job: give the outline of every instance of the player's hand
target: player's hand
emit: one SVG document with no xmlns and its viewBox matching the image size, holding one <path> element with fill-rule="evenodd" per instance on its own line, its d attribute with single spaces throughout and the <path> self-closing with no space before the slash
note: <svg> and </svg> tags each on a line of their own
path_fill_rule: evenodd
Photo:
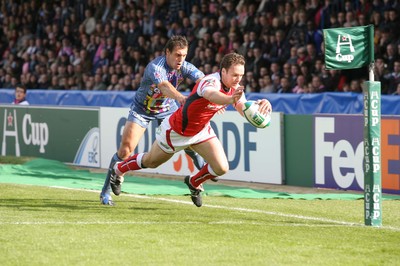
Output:
<svg viewBox="0 0 400 266">
<path fill-rule="evenodd" d="M 185 101 L 186 101 L 187 97 L 181 94 L 176 100 L 180 105 L 184 105 Z"/>
<path fill-rule="evenodd" d="M 270 102 L 266 99 L 260 99 L 255 102 L 260 105 L 259 109 L 261 113 L 266 114 L 271 113 L 272 111 L 272 106 Z"/>
<path fill-rule="evenodd" d="M 241 98 L 244 91 L 244 87 L 240 86 L 241 87 L 236 88 L 233 94 L 232 93 L 232 98 L 233 102 L 232 103 L 234 104 Z"/>
</svg>

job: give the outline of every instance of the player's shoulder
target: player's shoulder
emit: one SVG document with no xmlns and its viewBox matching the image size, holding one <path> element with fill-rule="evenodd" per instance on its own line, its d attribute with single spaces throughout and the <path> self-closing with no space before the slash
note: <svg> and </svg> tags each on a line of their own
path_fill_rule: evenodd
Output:
<svg viewBox="0 0 400 266">
<path fill-rule="evenodd" d="M 166 68 L 166 60 L 165 56 L 159 56 L 150 61 L 147 67 L 149 69 L 161 71 L 159 70 L 165 70 Z"/>
<path fill-rule="evenodd" d="M 218 72 L 210 74 L 209 74 L 203 77 L 200 82 L 199 86 L 203 88 L 210 87 L 218 89 L 221 85 L 220 76 Z"/>
<path fill-rule="evenodd" d="M 212 81 L 216 81 L 220 82 L 221 80 L 221 75 L 220 77 L 219 72 L 214 72 L 216 73 L 209 74 L 205 76 L 204 77 L 202 80 L 203 81 L 207 81 L 205 80 Z"/>
<path fill-rule="evenodd" d="M 183 61 L 183 63 L 181 69 L 186 71 L 195 72 L 200 72 L 202 73 L 196 66 L 191 63 L 187 61 Z"/>
</svg>

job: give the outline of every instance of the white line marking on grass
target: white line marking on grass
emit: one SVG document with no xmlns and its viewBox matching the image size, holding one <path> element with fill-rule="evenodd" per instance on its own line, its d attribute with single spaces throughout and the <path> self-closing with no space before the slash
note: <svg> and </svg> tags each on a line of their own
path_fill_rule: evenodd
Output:
<svg viewBox="0 0 400 266">
<path fill-rule="evenodd" d="M 184 222 L 180 221 L 76 221 L 72 222 L 64 221 L 16 221 L 14 222 L 0 222 L 0 225 L 183 225 L 198 224 L 221 225 L 250 225 L 265 226 L 267 223 L 244 221 L 223 221 L 201 222 L 192 222 L 188 221 Z M 302 224 L 298 223 L 296 224 L 290 224 L 290 226 L 299 227 L 320 227 L 324 228 L 333 227 L 339 227 L 344 226 L 339 224 Z M 268 224 L 269 227 L 284 227 L 289 226 L 286 224 Z"/>
<path fill-rule="evenodd" d="M 315 221 L 347 226 L 364 227 L 376 229 L 384 229 L 396 231 L 400 231 L 400 228 L 396 227 L 388 226 L 374 227 L 366 226 L 361 223 L 356 223 L 336 220 L 318 217 L 305 216 L 301 215 L 283 213 L 271 211 L 267 211 L 255 209 L 251 209 L 225 206 L 204 204 L 203 207 L 206 207 L 234 211 L 254 213 L 258 213 L 275 216 L 299 219 L 304 220 Z M 141 195 L 129 194 L 122 194 L 124 196 L 142 199 L 149 199 L 182 204 L 193 205 L 193 203 L 189 201 L 185 201 L 165 198 L 159 197 L 153 197 Z M 52 186 L 54 188 L 68 189 L 72 190 L 92 192 L 96 193 L 100 193 L 100 191 L 84 189 L 68 188 L 64 187 Z M 317 225 L 309 225 L 313 227 Z"/>
<path fill-rule="evenodd" d="M 136 224 L 137 225 L 148 225 L 157 224 L 155 225 L 164 224 L 200 224 L 200 222 L 183 222 L 175 221 L 177 222 L 171 221 L 166 222 L 150 221 L 136 221 L 138 222 L 132 221 L 77 221 L 73 222 L 63 221 L 49 221 L 45 222 L 37 221 L 20 222 L 16 221 L 18 222 L 0 222 L 1 225 L 132 225 Z"/>
</svg>

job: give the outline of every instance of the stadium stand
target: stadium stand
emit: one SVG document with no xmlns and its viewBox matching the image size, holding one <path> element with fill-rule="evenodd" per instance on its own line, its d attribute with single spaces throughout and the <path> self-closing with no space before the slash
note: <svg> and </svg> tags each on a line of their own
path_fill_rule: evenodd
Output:
<svg viewBox="0 0 400 266">
<path fill-rule="evenodd" d="M 397 89 L 400 79 L 400 1 L 392 0 L 363 1 L 335 0 L 326 1 L 308 0 L 289 0 L 285 1 L 269 0 L 235 0 L 231 1 L 211 0 L 184 1 L 180 0 L 137 1 L 125 0 L 97 0 L 17 1 L 1 1 L 0 12 L 0 88 L 13 88 L 19 83 L 26 85 L 29 90 L 97 90 L 134 91 L 138 86 L 146 63 L 163 52 L 164 44 L 171 35 L 184 34 L 190 42 L 187 59 L 207 74 L 216 70 L 222 55 L 235 51 L 246 56 L 246 77 L 243 82 L 247 92 L 300 93 L 340 92 L 362 92 L 359 85 L 368 78 L 368 70 L 364 68 L 349 70 L 325 71 L 321 45 L 323 41 L 322 29 L 372 24 L 375 28 L 376 79 L 382 82 L 382 94 L 398 94 Z M 183 82 L 179 90 L 188 91 L 194 84 Z"/>
</svg>

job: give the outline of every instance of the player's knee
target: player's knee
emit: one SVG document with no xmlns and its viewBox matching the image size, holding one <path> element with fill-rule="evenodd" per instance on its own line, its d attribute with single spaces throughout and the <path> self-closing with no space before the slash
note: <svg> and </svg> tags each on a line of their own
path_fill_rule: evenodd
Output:
<svg viewBox="0 0 400 266">
<path fill-rule="evenodd" d="M 124 159 L 128 158 L 131 154 L 133 151 L 128 147 L 130 146 L 121 144 L 121 146 L 118 151 L 118 154 L 119 158 Z"/>
<path fill-rule="evenodd" d="M 227 163 L 225 164 L 221 164 L 214 167 L 212 167 L 213 171 L 219 176 L 221 176 L 225 174 L 229 171 L 229 164 Z"/>
</svg>

